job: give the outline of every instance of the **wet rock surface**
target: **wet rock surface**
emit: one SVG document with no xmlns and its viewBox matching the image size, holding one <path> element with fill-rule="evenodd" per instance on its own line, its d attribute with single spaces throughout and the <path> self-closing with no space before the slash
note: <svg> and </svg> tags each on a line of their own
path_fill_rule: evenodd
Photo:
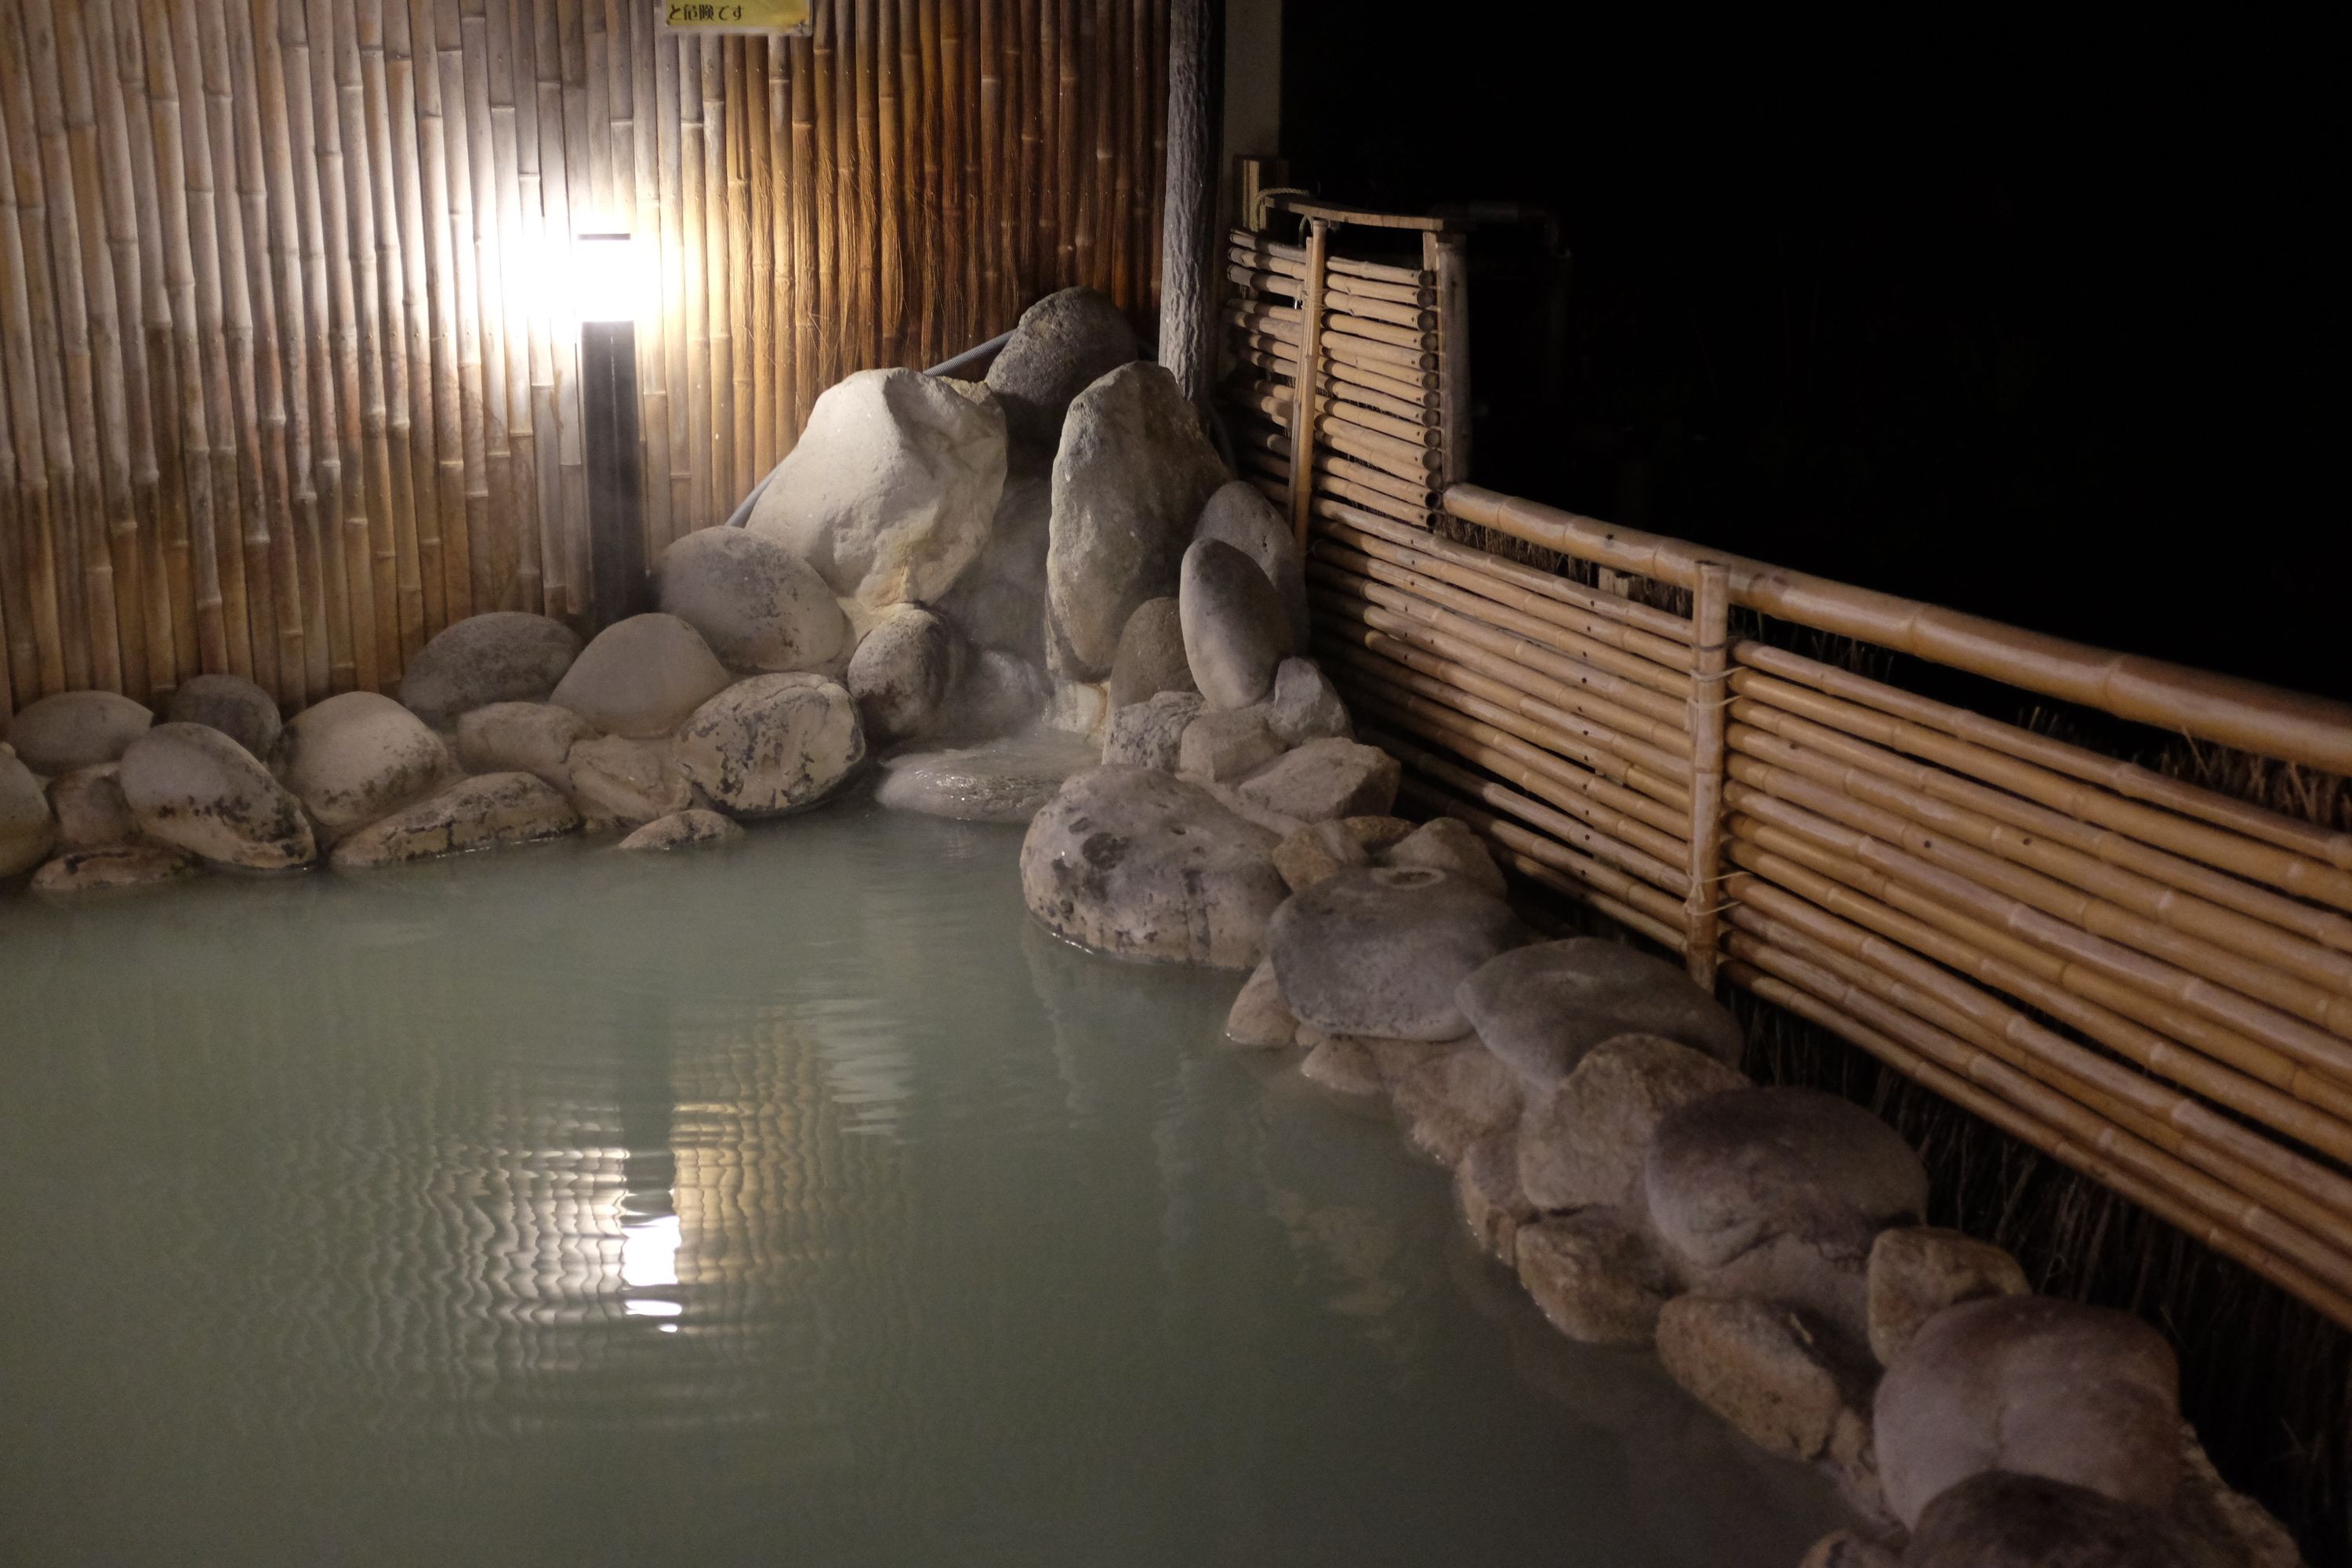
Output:
<svg viewBox="0 0 2352 1568">
<path fill-rule="evenodd" d="M 516 611 L 498 611 L 470 616 L 453 623 L 426 643 L 404 674 L 399 700 L 433 730 L 451 729 L 464 712 L 496 702 L 547 700 L 582 650 L 580 637 L 561 623 L 545 616 Z"/>
<path fill-rule="evenodd" d="M 319 852 L 313 831 L 300 802 L 246 750 L 216 729 L 191 724 L 167 723 L 152 728 L 124 752 L 118 778 L 143 837 L 185 850 L 215 865 L 255 870 L 277 870 L 310 864 Z"/>
<path fill-rule="evenodd" d="M 774 816 L 803 809 L 823 801 L 863 763 L 867 751 L 854 701 L 846 689 L 818 675 L 797 673 L 752 678 L 727 689 L 698 708 L 678 731 L 676 755 L 686 778 L 721 809 L 736 816 Z"/>
<path fill-rule="evenodd" d="M 144 888 L 194 875 L 200 868 L 194 858 L 180 850 L 152 845 L 117 844 L 68 850 L 43 865 L 32 879 L 31 886 L 37 891 L 60 894 Z"/>
<path fill-rule="evenodd" d="M 913 605 L 899 605 L 888 609 L 859 643 L 847 668 L 846 685 L 856 701 L 866 734 L 877 745 L 923 735 L 938 726 L 947 700 L 960 673 L 961 651 L 954 629 L 941 617 Z"/>
<path fill-rule="evenodd" d="M 1283 999 L 1269 960 L 1264 960 L 1253 970 L 1229 1012 L 1224 1032 L 1227 1039 L 1240 1046 L 1267 1049 L 1287 1047 L 1297 1043 L 1297 1020 Z"/>
<path fill-rule="evenodd" d="M 619 849 L 633 852 L 665 852 L 724 843 L 744 837 L 745 829 L 720 813 L 695 807 L 661 817 L 635 830 L 621 841 Z"/>
<path fill-rule="evenodd" d="M 1267 941 L 1284 994 L 1301 1019 L 1328 1032 L 1437 1041 L 1460 1037 L 1469 1026 L 1454 1001 L 1454 991 L 1466 974 L 1527 937 L 1525 929 L 1508 907 L 1466 881 L 1428 869 L 1363 868 L 1333 875 L 1293 898 L 1274 920 Z"/>
<path fill-rule="evenodd" d="M 885 760 L 876 798 L 886 807 L 965 821 L 1015 824 L 1029 822 L 1073 774 L 1097 764 L 1093 748 L 1079 738 L 1045 730 L 964 748 L 904 752 Z"/>
<path fill-rule="evenodd" d="M 583 817 L 565 798 L 530 773 L 504 773 L 463 778 L 438 794 L 368 825 L 337 845 L 331 860 L 340 870 L 379 868 L 477 850 L 540 842 L 578 831 Z"/>
</svg>

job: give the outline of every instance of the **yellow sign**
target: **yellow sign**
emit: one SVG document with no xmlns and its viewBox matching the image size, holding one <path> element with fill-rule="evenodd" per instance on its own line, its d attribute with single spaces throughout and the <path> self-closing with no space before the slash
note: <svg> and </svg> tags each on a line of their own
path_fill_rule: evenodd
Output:
<svg viewBox="0 0 2352 1568">
<path fill-rule="evenodd" d="M 721 34 L 773 34 L 808 31 L 811 22 L 811 0 L 663 0 L 667 26 L 673 29 Z"/>
</svg>

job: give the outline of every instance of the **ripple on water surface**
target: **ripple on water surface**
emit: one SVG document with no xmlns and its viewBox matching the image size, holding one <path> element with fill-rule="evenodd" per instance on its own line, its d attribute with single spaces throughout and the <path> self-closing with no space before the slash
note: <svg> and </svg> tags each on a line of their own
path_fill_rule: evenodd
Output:
<svg viewBox="0 0 2352 1568">
<path fill-rule="evenodd" d="M 0 1274 L 0 1559 L 35 1563 L 1078 1564 L 1580 1563 L 1599 1565 L 1791 1563 L 1835 1516 L 1815 1478 L 1755 1454 L 1675 1390 L 1645 1356 L 1565 1345 L 1458 1233 L 1445 1185 L 1386 1126 L 1214 1041 L 1235 977 L 1112 963 L 1060 945 L 1021 912 L 1013 831 L 844 807 L 763 831 L 732 849 L 645 858 L 575 844 L 348 879 L 205 882 L 73 907 L 0 895 L 0 1201 L 8 1265 Z"/>
</svg>

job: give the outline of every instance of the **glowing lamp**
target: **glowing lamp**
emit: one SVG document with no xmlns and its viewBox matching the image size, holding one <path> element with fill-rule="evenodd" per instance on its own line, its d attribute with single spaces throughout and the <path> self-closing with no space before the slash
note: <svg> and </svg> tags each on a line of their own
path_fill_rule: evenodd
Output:
<svg viewBox="0 0 2352 1568">
<path fill-rule="evenodd" d="M 596 233 L 578 236 L 573 246 L 572 284 L 578 320 L 583 324 L 635 321 L 646 295 L 636 245 L 627 233 Z"/>
</svg>

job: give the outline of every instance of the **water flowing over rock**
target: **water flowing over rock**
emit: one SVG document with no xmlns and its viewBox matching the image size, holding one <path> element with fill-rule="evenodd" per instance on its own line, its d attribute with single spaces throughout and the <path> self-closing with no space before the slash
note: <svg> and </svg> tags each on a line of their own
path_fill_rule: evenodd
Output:
<svg viewBox="0 0 2352 1568">
<path fill-rule="evenodd" d="M 654 612 L 629 617 L 604 629 L 588 645 L 552 691 L 552 701 L 577 712 L 603 731 L 632 737 L 650 737 L 667 733 L 729 684 L 728 673 L 697 630 L 676 616 Z"/>
<path fill-rule="evenodd" d="M 1661 1123 L 1668 1115 L 1703 1098 L 1748 1085 L 1742 1074 L 1706 1055 L 1655 1035 L 1633 1034 L 1616 1037 L 1592 1048 L 1567 1077 L 1549 1086 L 1533 1086 L 1519 1128 L 1517 1160 L 1521 1184 L 1538 1208 L 1564 1211 L 1603 1205 L 1639 1209 L 1643 1168 Z"/>
<path fill-rule="evenodd" d="M 1258 962 L 1268 920 L 1288 893 L 1269 860 L 1276 837 L 1244 820 L 1193 784 L 1148 768 L 1102 767 L 1075 775 L 1033 821 L 1020 855 L 1024 889 L 1029 907 L 1051 931 L 1086 946 L 1114 953 L 1241 969 Z"/>
<path fill-rule="evenodd" d="M 560 791 L 569 793 L 572 783 L 568 759 L 573 744 L 596 735 L 595 726 L 571 710 L 549 702 L 499 702 L 468 711 L 457 722 L 457 758 L 467 773 L 529 772 Z"/>
<path fill-rule="evenodd" d="M 1050 452 L 1059 438 L 1066 416 L 1075 397 L 1103 376 L 1139 357 L 1134 329 L 1113 301 L 1098 290 L 1081 287 L 1059 290 L 1029 306 L 987 372 L 986 386 L 1002 400 L 1011 437 L 1028 447 Z"/>
<path fill-rule="evenodd" d="M 1429 869 L 1370 868 L 1339 872 L 1296 896 L 1276 916 L 1268 931 L 1268 945 L 1286 999 L 1301 1020 L 1330 1033 L 1434 1041 L 1454 1039 L 1470 1028 L 1454 1001 L 1455 989 L 1469 973 L 1528 937 L 1510 908 L 1462 879 Z"/>
<path fill-rule="evenodd" d="M 39 780 L 14 756 L 0 751 L 0 877 L 12 877 L 34 868 L 48 857 L 57 841 L 57 832 L 49 804 Z"/>
<path fill-rule="evenodd" d="M 803 673 L 756 677 L 729 688 L 698 708 L 679 731 L 677 754 L 685 776 L 721 809 L 739 816 L 772 816 L 802 809 L 821 802 L 865 760 L 866 747 L 854 700 L 845 687 L 818 676 Z"/>
<path fill-rule="evenodd" d="M 1350 718 L 1337 690 L 1314 661 L 1299 656 L 1283 659 L 1277 668 L 1268 708 L 1270 722 L 1286 745 L 1299 745 L 1308 741 L 1328 738 L 1353 738 Z"/>
<path fill-rule="evenodd" d="M 52 777 L 77 768 L 118 761 L 128 747 L 155 721 L 148 708 L 120 694 L 97 689 L 58 692 L 32 702 L 16 714 L 8 731 L 9 741 L 23 764 L 36 773 Z"/>
<path fill-rule="evenodd" d="M 1194 682 L 1213 709 L 1235 710 L 1264 702 L 1272 693 L 1276 668 L 1293 651 L 1290 627 L 1273 586 L 1253 561 L 1238 550 L 1215 539 L 1200 539 L 1188 547 L 1181 562 L 1179 604 L 1183 646 Z"/>
<path fill-rule="evenodd" d="M 1173 773 L 1181 767 L 1182 736 L 1205 706 L 1196 692 L 1163 691 L 1150 699 L 1118 709 L 1112 715 L 1101 758 L 1105 764 L 1145 766 Z"/>
<path fill-rule="evenodd" d="M 1273 587 L 1296 647 L 1305 648 L 1309 635 L 1308 610 L 1303 563 L 1290 522 L 1255 484 L 1236 479 L 1221 487 L 1206 502 L 1195 529 L 1195 540 L 1215 540 L 1248 555 Z"/>
<path fill-rule="evenodd" d="M 469 851 L 539 842 L 578 831 L 583 819 L 568 800 L 540 780 L 525 773 L 502 773 L 463 778 L 436 795 L 373 823 L 338 844 L 331 859 L 337 868 L 354 869 L 394 865 Z"/>
<path fill-rule="evenodd" d="M 205 672 L 183 681 L 173 696 L 163 717 L 169 721 L 203 724 L 222 731 L 258 758 L 269 755 L 282 727 L 281 711 L 275 699 L 255 682 L 232 674 Z M 578 642 L 573 637 L 571 647 L 576 652 Z"/>
<path fill-rule="evenodd" d="M 1538 1085 L 1554 1082 L 1573 1069 L 1587 1050 L 1618 1035 L 1648 1034 L 1674 1039 L 1736 1067 L 1744 1050 L 1744 1037 L 1731 1015 L 1676 966 L 1621 943 L 1597 938 L 1578 938 L 1520 949 L 1465 983 L 1459 1003 L 1490 1048 Z"/>
<path fill-rule="evenodd" d="M 1086 388 L 1072 404 L 1054 463 L 1052 512 L 1047 563 L 1048 666 L 1065 679 L 1099 679 L 1108 674 L 1127 620 L 1142 602 L 1176 592 L 1180 563 L 1205 501 L 1229 477 L 1202 431 L 1198 414 L 1164 369 L 1139 362 L 1115 370 Z"/>
<path fill-rule="evenodd" d="M 1378 748 L 1332 737 L 1307 742 L 1238 784 L 1238 793 L 1265 809 L 1306 822 L 1353 816 L 1384 815 L 1393 807 L 1402 774 L 1397 761 Z"/>
<path fill-rule="evenodd" d="M 2000 1297 L 1954 1305 L 1928 1321 L 1888 1368 L 1874 1396 L 1875 1443 L 1886 1503 L 1899 1521 L 1916 1526 L 1930 1500 L 1984 1470 L 2007 1470 L 2084 1487 L 2115 1500 L 2161 1510 L 2171 1502 L 2180 1468 L 2177 1363 L 2170 1347 L 2155 1329 L 2124 1313 L 2041 1297 Z"/>
<path fill-rule="evenodd" d="M 936 603 L 985 549 L 1005 480 L 1006 444 L 1003 415 L 997 407 L 968 397 L 939 380 L 903 368 L 854 373 L 820 395 L 793 449 L 779 465 L 746 524 L 751 531 L 780 542 L 815 569 L 835 594 L 874 608 L 904 602 Z"/>
<path fill-rule="evenodd" d="M 499 610 L 457 620 L 428 641 L 407 668 L 401 685 L 401 702 L 434 730 L 449 730 L 465 711 L 496 702 L 546 700 L 583 650 L 580 639 L 569 627 L 545 616 Z"/>
<path fill-rule="evenodd" d="M 1162 692 L 1196 692 L 1198 689 L 1188 659 L 1181 623 L 1179 602 L 1171 596 L 1151 599 L 1138 606 L 1120 633 L 1108 677 L 1109 700 L 1115 710 L 1143 702 Z"/>
<path fill-rule="evenodd" d="M 194 875 L 199 868 L 195 858 L 182 851 L 159 846 L 116 844 L 68 850 L 41 867 L 30 883 L 37 891 L 65 894 L 148 887 Z"/>
<path fill-rule="evenodd" d="M 572 746 L 566 761 L 572 782 L 571 795 L 585 819 L 633 827 L 684 811 L 692 804 L 692 791 L 667 740 L 646 741 L 614 736 L 582 740 Z"/>
<path fill-rule="evenodd" d="M 56 822 L 58 847 L 67 850 L 82 850 L 122 842 L 136 836 L 135 817 L 121 792 L 118 763 L 105 763 L 64 773 L 51 782 L 47 792 Z"/>
<path fill-rule="evenodd" d="M 960 671 L 961 651 L 954 629 L 941 617 L 911 604 L 891 606 L 859 643 L 847 668 L 846 685 L 855 699 L 866 733 L 877 745 L 922 735 L 934 727 Z"/>
<path fill-rule="evenodd" d="M 1009 473 L 983 550 L 935 605 L 971 642 L 1042 666 L 1045 660 L 1045 571 L 1052 506 L 1051 474 L 1043 471 Z"/>
<path fill-rule="evenodd" d="M 959 820 L 1010 824 L 1029 822 L 1073 774 L 1097 764 L 1094 748 L 1080 738 L 1047 730 L 961 749 L 903 753 L 887 760 L 876 799 L 887 807 Z"/>
<path fill-rule="evenodd" d="M 239 744 L 215 729 L 194 724 L 164 723 L 143 734 L 122 756 L 118 779 L 143 837 L 185 850 L 213 864 L 258 870 L 274 870 L 306 865 L 317 857 L 317 841 L 300 802 Z"/>
<path fill-rule="evenodd" d="M 658 608 L 692 625 L 722 665 L 746 674 L 823 669 L 834 664 L 848 650 L 852 632 L 825 580 L 795 552 L 769 537 L 744 529 L 706 528 L 685 535 L 665 549 L 658 563 Z"/>
<path fill-rule="evenodd" d="M 695 807 L 665 816 L 639 827 L 619 842 L 619 849 L 634 852 L 664 852 L 731 841 L 745 837 L 744 828 L 718 812 Z"/>
<path fill-rule="evenodd" d="M 434 791 L 454 768 L 443 741 L 408 709 L 375 692 L 351 691 L 331 697 L 298 714 L 283 730 L 275 758 L 279 773 L 331 841 Z"/>
</svg>

